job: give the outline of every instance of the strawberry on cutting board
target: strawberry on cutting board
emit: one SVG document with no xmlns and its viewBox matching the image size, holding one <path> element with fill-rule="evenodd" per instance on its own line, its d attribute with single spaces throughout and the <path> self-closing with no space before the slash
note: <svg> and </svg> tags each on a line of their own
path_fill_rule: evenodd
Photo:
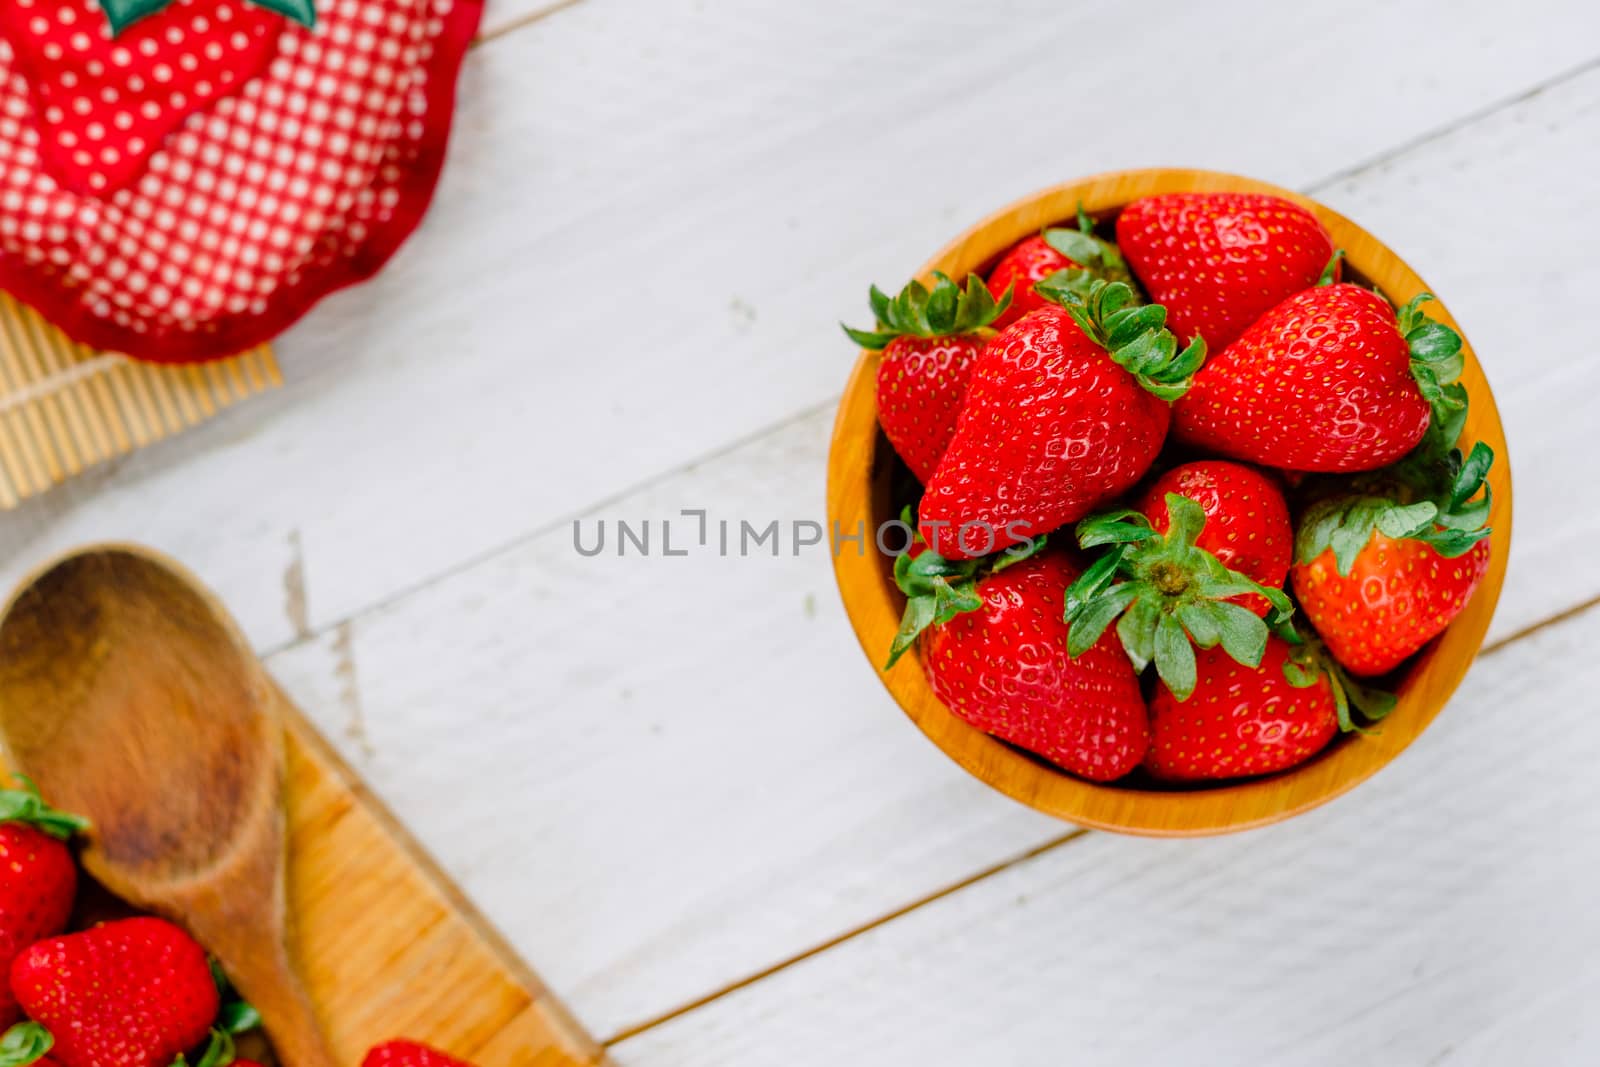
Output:
<svg viewBox="0 0 1600 1067">
<path fill-rule="evenodd" d="M 1093 220 L 1079 207 L 1077 229 L 1054 227 L 1022 240 L 1005 253 L 991 270 L 987 286 L 997 302 L 1006 293 L 1012 293 L 1011 305 L 996 321 L 997 328 L 1005 328 L 1026 314 L 1052 303 L 1034 287 L 1062 271 L 1076 271 L 1085 277 L 1134 284 L 1133 276 L 1116 246 L 1095 236 Z"/>
<path fill-rule="evenodd" d="M 7 980 L 13 960 L 33 943 L 57 935 L 64 929 L 73 906 L 77 885 L 76 865 L 65 841 L 87 825 L 82 819 L 57 812 L 45 805 L 29 782 L 20 790 L 0 791 L 0 1033 L 16 1023 L 22 1015 Z"/>
<path fill-rule="evenodd" d="M 11 969 L 11 987 L 25 1013 L 54 1037 L 51 1055 L 64 1067 L 169 1067 L 177 1057 L 204 1043 L 219 1013 L 219 994 L 204 949 L 178 927 L 157 918 L 133 918 L 36 943 L 16 957 Z"/>
<path fill-rule="evenodd" d="M 1168 403 L 1182 394 L 1204 357 L 1203 344 L 1179 352 L 1158 305 L 1137 306 L 1129 286 L 1096 280 L 1086 287 L 1039 285 L 1040 292 L 1064 303 L 1030 313 L 991 341 L 977 360 L 953 437 L 918 506 L 922 537 L 943 557 L 969 559 L 992 553 L 1074 521 L 1133 486 L 1144 475 L 1164 444 L 1170 418 Z"/>
<path fill-rule="evenodd" d="M 1246 667 L 1216 648 L 1198 653 L 1196 688 L 1190 697 L 1180 700 L 1163 684 L 1151 701 L 1151 745 L 1144 765 L 1155 777 L 1170 781 L 1214 780 L 1267 774 L 1294 767 L 1320 752 L 1342 730 L 1356 729 L 1351 704 L 1369 722 L 1380 720 L 1395 705 L 1392 696 L 1357 686 L 1330 661 L 1320 647 L 1286 631 L 1294 642 L 1273 634 L 1257 667 Z"/>
<path fill-rule="evenodd" d="M 1396 462 L 1419 444 L 1429 425 L 1431 405 L 1460 406 L 1465 394 L 1455 381 L 1462 369 L 1461 339 L 1453 330 L 1426 317 L 1419 308 L 1432 297 L 1423 293 L 1396 312 L 1381 296 L 1353 284 L 1330 284 L 1296 293 L 1265 314 L 1235 342 L 1209 359 L 1173 412 L 1173 435 L 1189 445 L 1268 466 L 1312 472 L 1354 472 L 1374 470 Z"/>
<path fill-rule="evenodd" d="M 994 300 L 978 275 L 970 275 L 964 292 L 944 274 L 937 274 L 931 290 L 914 280 L 892 299 L 874 286 L 869 297 L 877 327 L 867 332 L 844 327 L 846 334 L 865 349 L 882 352 L 876 381 L 879 422 L 892 445 L 919 481 L 927 483 L 951 441 L 976 358 L 995 332 L 991 325 L 1006 311 L 1012 297 L 1008 290 Z"/>
<path fill-rule="evenodd" d="M 1181 339 L 1199 335 L 1214 352 L 1234 342 L 1257 318 L 1292 294 L 1314 285 L 1330 265 L 1335 251 L 1330 237 L 1312 213 L 1292 202 L 1271 195 L 1240 193 L 1175 193 L 1133 201 L 1119 216 L 1116 227 L 1117 243 L 1152 300 L 1168 308 L 1168 325 Z"/>
<path fill-rule="evenodd" d="M 472 1067 L 465 1062 L 422 1044 L 405 1040 L 394 1040 L 379 1045 L 370 1050 L 362 1062 L 362 1067 Z"/>
<path fill-rule="evenodd" d="M 929 551 L 901 556 L 896 565 L 897 581 L 909 600 L 889 661 L 890 666 L 920 639 L 922 664 L 934 692 L 953 713 L 977 728 L 1038 755 L 1092 781 L 1117 779 L 1138 765 L 1147 747 L 1146 710 L 1136 675 L 1124 654 L 1110 640 L 1102 640 L 1075 658 L 1066 652 L 1067 627 L 1063 619 L 1063 590 L 1078 577 L 1078 569 L 1063 552 L 1039 552 L 1043 538 L 988 560 L 951 561 Z"/>
<path fill-rule="evenodd" d="M 142 173 L 151 156 L 192 114 L 239 90 L 274 57 L 286 14 L 303 22 L 315 19 L 311 0 L 53 0 L 46 2 L 0 4 L 0 35 L 11 43 L 19 67 L 27 81 L 41 135 L 40 151 L 58 180 L 77 193 L 106 194 L 125 185 Z"/>
</svg>

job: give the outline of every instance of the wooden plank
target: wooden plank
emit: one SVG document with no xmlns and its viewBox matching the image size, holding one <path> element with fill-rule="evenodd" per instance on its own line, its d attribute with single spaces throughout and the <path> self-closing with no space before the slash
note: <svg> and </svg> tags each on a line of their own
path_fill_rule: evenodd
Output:
<svg viewBox="0 0 1600 1067">
<path fill-rule="evenodd" d="M 660 519 L 671 517 L 674 552 L 697 540 L 697 520 L 678 515 L 681 507 L 707 508 L 710 546 L 683 557 L 579 554 L 566 527 L 328 636 L 272 657 L 272 668 L 346 755 L 598 1035 L 613 1034 L 817 943 L 1065 832 L 1062 825 L 1010 804 L 961 772 L 909 728 L 861 659 L 832 586 L 828 554 L 813 546 L 795 557 L 788 533 L 776 558 L 765 548 L 746 557 L 717 555 L 718 519 L 790 522 L 814 494 L 831 419 L 825 412 L 584 519 L 584 543 L 592 545 L 596 520 L 653 520 L 652 551 L 663 551 Z"/>
<path fill-rule="evenodd" d="M 1600 859 L 1600 721 L 1593 713 L 1600 666 L 1585 650 L 1600 639 L 1600 611 L 1592 611 L 1481 660 L 1454 705 L 1397 763 L 1345 799 L 1279 826 L 1229 838 L 1169 843 L 1092 834 L 964 889 L 616 1048 L 619 1061 L 651 1067 L 755 1067 L 857 1061 L 867 1049 L 875 1067 L 1037 1063 L 1049 1056 L 1110 1066 L 1176 1062 L 1296 1065 L 1591 1062 L 1600 1043 L 1600 1021 L 1589 1007 L 1600 980 L 1600 916 L 1592 906 L 1592 873 Z"/>
<path fill-rule="evenodd" d="M 972 4 L 939 4 L 908 20 L 890 3 L 713 4 L 696 14 L 668 5 L 590 0 L 477 48 L 465 73 L 452 162 L 424 230 L 374 283 L 335 298 L 282 341 L 295 390 L 270 410 L 255 404 L 179 445 L 138 457 L 105 481 L 110 492 L 66 491 L 34 509 L 37 519 L 0 533 L 8 568 L 85 537 L 124 533 L 177 553 L 216 581 L 258 644 L 277 645 L 295 635 L 281 587 L 291 531 L 301 531 L 311 626 L 322 628 L 615 494 L 836 396 L 851 355 L 833 322 L 860 315 L 865 282 L 901 278 L 951 233 L 1026 190 L 1113 166 L 1179 159 L 1302 186 L 1540 82 L 1594 55 L 1593 40 L 1566 29 L 1587 16 L 1578 0 L 1537 0 L 1519 14 L 1519 47 L 1506 46 L 1501 6 L 1477 0 L 1411 34 L 1394 8 L 1163 4 L 1141 19 L 1141 55 L 1249 57 L 1246 63 L 1149 62 L 1130 78 L 1123 50 L 1079 47 L 1128 32 L 1120 11 L 1085 1 L 1037 7 L 1027 33 L 995 32 L 992 13 Z M 1581 182 L 1588 148 L 1571 133 L 1539 143 L 1549 182 Z M 1515 239 L 1482 224 L 1485 206 L 1476 190 L 1440 205 L 1456 226 L 1483 229 L 1486 242 Z M 1079 106 L 1051 106 L 1066 84 L 1104 86 L 1114 103 L 1091 122 Z M 1329 93 L 1325 76 L 1358 54 L 1370 70 L 1427 71 L 1427 77 L 1347 79 Z M 1490 298 L 1447 294 L 1456 310 L 1505 305 L 1503 286 Z M 1004 144 L 1003 161 L 981 149 Z"/>
</svg>

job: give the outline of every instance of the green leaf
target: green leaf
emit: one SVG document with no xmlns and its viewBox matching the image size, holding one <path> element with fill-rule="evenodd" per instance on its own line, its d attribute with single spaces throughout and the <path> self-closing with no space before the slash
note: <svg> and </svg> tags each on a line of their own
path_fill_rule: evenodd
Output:
<svg viewBox="0 0 1600 1067">
<path fill-rule="evenodd" d="M 219 1026 L 231 1034 L 238 1035 L 260 1028 L 262 1024 L 261 1014 L 250 1003 L 235 1000 L 222 1006 L 217 1021 Z"/>
<path fill-rule="evenodd" d="M 1120 618 L 1117 628 L 1118 637 L 1135 670 L 1141 672 L 1148 666 L 1154 655 L 1155 634 L 1160 621 L 1163 616 L 1154 600 L 1142 597 L 1133 602 Z"/>
<path fill-rule="evenodd" d="M 1154 660 L 1158 675 L 1171 693 L 1180 701 L 1186 700 L 1192 695 L 1197 683 L 1197 666 L 1193 648 L 1183 627 L 1173 615 L 1161 613 L 1154 633 Z"/>
<path fill-rule="evenodd" d="M 46 1028 L 36 1022 L 25 1021 L 12 1026 L 0 1039 L 0 1067 L 26 1067 L 44 1057 L 54 1047 L 54 1038 Z"/>
<path fill-rule="evenodd" d="M 1220 601 L 1214 603 L 1221 644 L 1225 652 L 1237 662 L 1253 668 L 1259 667 L 1267 645 L 1268 627 L 1263 620 L 1248 610 L 1236 604 Z"/>
<path fill-rule="evenodd" d="M 281 14 L 309 28 L 316 26 L 316 12 L 313 0 L 248 0 L 255 5 Z"/>
<path fill-rule="evenodd" d="M 1198 503 L 1183 495 L 1169 492 L 1165 496 L 1170 525 L 1165 540 L 1168 546 L 1192 547 L 1206 523 L 1205 512 Z"/>
<path fill-rule="evenodd" d="M 1068 654 L 1073 658 L 1079 657 L 1097 642 L 1114 619 L 1120 616 L 1137 595 L 1137 590 L 1132 584 L 1125 584 L 1109 589 L 1087 602 L 1071 623 L 1068 638 Z"/>
<path fill-rule="evenodd" d="M 1437 506 L 1427 500 L 1408 505 L 1387 502 L 1375 510 L 1374 525 L 1387 537 L 1394 539 L 1405 538 L 1431 527 L 1438 512 Z"/>
<path fill-rule="evenodd" d="M 1189 602 L 1179 606 L 1176 613 L 1178 618 L 1196 646 L 1208 649 L 1213 647 L 1220 641 L 1221 633 L 1213 604 L 1206 602 Z"/>
<path fill-rule="evenodd" d="M 1122 551 L 1116 550 L 1107 553 L 1093 563 L 1069 586 L 1064 595 L 1064 621 L 1071 622 L 1086 608 L 1088 603 L 1108 588 L 1115 577 L 1122 558 Z"/>
<path fill-rule="evenodd" d="M 1105 243 L 1092 235 L 1071 229 L 1061 228 L 1052 228 L 1043 232 L 1044 239 L 1052 248 L 1081 267 L 1092 270 L 1102 264 L 1104 255 L 1103 250 Z"/>
<path fill-rule="evenodd" d="M 1141 542 L 1161 539 L 1141 512 L 1131 509 L 1121 509 L 1115 511 L 1092 515 L 1080 521 L 1075 531 L 1079 546 L 1085 550 L 1103 545 Z"/>
<path fill-rule="evenodd" d="M 871 350 L 880 350 L 899 336 L 931 338 L 972 334 L 988 329 L 1010 304 L 1011 293 L 1009 289 L 999 302 L 994 301 L 981 277 L 970 274 L 964 291 L 942 273 L 935 272 L 932 290 L 914 279 L 892 298 L 873 285 L 869 290 L 869 302 L 877 324 L 875 330 L 858 330 L 845 326 L 845 332 L 856 343 Z"/>
<path fill-rule="evenodd" d="M 44 802 L 33 782 L 25 776 L 15 775 L 22 788 L 11 790 L 0 790 L 0 823 L 14 823 L 29 826 L 60 840 L 69 840 L 74 834 L 87 830 L 91 824 L 85 818 L 54 809 Z"/>
<path fill-rule="evenodd" d="M 113 38 L 135 22 L 161 11 L 171 4 L 174 0 L 98 0 L 110 23 Z"/>
<path fill-rule="evenodd" d="M 990 573 L 997 573 L 1013 565 L 1031 558 L 1047 546 L 1048 534 L 1041 534 L 1020 544 L 1010 546 L 994 557 L 990 569 Z"/>
<path fill-rule="evenodd" d="M 930 292 L 924 313 L 925 320 L 931 334 L 947 334 L 952 331 L 955 323 L 957 306 L 963 293 L 946 275 L 936 273 L 936 284 Z"/>
<path fill-rule="evenodd" d="M 865 349 L 873 351 L 880 351 L 901 334 L 884 331 L 869 331 L 857 330 L 841 323 L 842 328 L 849 338 L 859 346 Z"/>
<path fill-rule="evenodd" d="M 1322 672 L 1315 665 L 1291 656 L 1285 660 L 1283 667 L 1284 675 L 1289 684 L 1297 688 L 1308 688 L 1314 686 L 1322 676 Z"/>
<path fill-rule="evenodd" d="M 935 600 L 930 596 L 916 596 L 908 599 L 903 613 L 901 625 L 891 645 L 889 656 L 884 667 L 885 671 L 892 668 L 905 652 L 914 646 L 922 631 L 933 624 L 936 613 Z"/>
<path fill-rule="evenodd" d="M 1340 261 L 1345 257 L 1344 249 L 1336 249 L 1322 272 L 1316 284 L 1319 287 L 1333 284 L 1337 279 L 1339 271 L 1338 270 Z"/>
</svg>

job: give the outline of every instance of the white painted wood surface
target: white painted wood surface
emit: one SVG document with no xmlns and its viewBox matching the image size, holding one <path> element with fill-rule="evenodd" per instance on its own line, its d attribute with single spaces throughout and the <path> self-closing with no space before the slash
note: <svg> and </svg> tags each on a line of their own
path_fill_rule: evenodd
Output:
<svg viewBox="0 0 1600 1067">
<path fill-rule="evenodd" d="M 1600 214 L 1600 17 L 1588 2 L 1432 3 L 1336 6 L 1160 3 L 1136 19 L 1117 4 L 804 3 L 587 0 L 547 14 L 547 0 L 502 0 L 466 70 L 454 154 L 431 219 L 378 281 L 328 302 L 281 342 L 288 388 L 0 519 L 0 577 L 11 579 L 52 550 L 93 538 L 141 539 L 184 558 L 226 597 L 294 695 L 602 1039 L 646 1028 L 617 1047 L 623 1064 L 897 1063 L 1184 1062 L 1592 1062 L 1600 1045 L 1580 1021 L 1600 932 L 1578 906 L 1593 872 L 1593 674 L 1578 651 L 1599 625 L 1592 612 L 1482 660 L 1462 697 L 1412 755 L 1329 811 L 1235 840 L 1181 846 L 1089 836 L 1012 863 L 1070 832 L 983 790 L 920 739 L 883 693 L 842 619 L 826 557 L 584 559 L 573 550 L 570 520 L 661 519 L 698 506 L 735 521 L 819 519 L 830 409 L 853 354 L 833 323 L 861 316 L 868 281 L 896 282 L 955 230 L 1029 189 L 1108 167 L 1177 162 L 1241 171 L 1308 190 L 1382 236 L 1435 285 L 1470 334 L 1495 385 L 1512 444 L 1518 501 L 1514 561 L 1493 638 L 1503 640 L 1600 595 L 1599 510 L 1575 499 L 1588 474 L 1586 390 L 1600 388 L 1586 313 L 1600 282 L 1591 246 Z M 648 1025 L 736 985 L 745 987 L 654 1028 Z"/>
<path fill-rule="evenodd" d="M 621 1063 L 688 1067 L 787 1067 L 795 1063 L 956 1064 L 1015 1067 L 1040 1063 L 1146 1064 L 1411 1065 L 1593 1064 L 1600 1039 L 1592 997 L 1600 981 L 1600 915 L 1592 905 L 1600 847 L 1600 717 L 1594 714 L 1600 667 L 1586 650 L 1600 640 L 1600 612 L 1591 612 L 1483 658 L 1446 716 L 1391 767 L 1355 793 L 1287 824 L 1235 837 L 1189 842 L 1146 841 L 1091 834 L 1056 848 L 621 1046 Z"/>
</svg>

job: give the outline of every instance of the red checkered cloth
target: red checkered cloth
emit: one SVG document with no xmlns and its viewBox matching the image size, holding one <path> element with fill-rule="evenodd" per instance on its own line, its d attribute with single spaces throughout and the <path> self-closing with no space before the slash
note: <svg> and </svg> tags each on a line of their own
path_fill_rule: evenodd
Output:
<svg viewBox="0 0 1600 1067">
<path fill-rule="evenodd" d="M 224 357 L 281 333 L 326 293 L 373 275 L 420 222 L 442 167 L 460 63 L 481 19 L 483 0 L 319 0 L 314 29 L 246 0 L 177 0 L 114 36 L 98 0 L 0 0 L 0 284 L 83 343 L 153 361 L 182 362 Z"/>
</svg>

